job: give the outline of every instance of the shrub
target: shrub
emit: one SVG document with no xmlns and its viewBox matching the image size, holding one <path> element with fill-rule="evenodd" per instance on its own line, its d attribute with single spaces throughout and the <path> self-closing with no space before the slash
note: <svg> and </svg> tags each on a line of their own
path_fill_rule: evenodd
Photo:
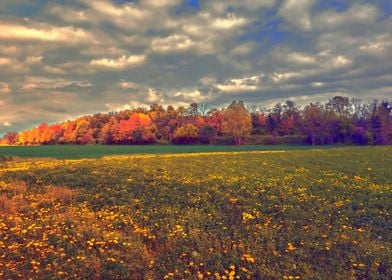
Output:
<svg viewBox="0 0 392 280">
<path fill-rule="evenodd" d="M 214 140 L 210 142 L 213 144 L 218 145 L 230 145 L 234 144 L 234 140 L 233 137 L 224 135 L 225 136 L 219 136 L 214 139 L 212 139 Z"/>
<path fill-rule="evenodd" d="M 194 144 L 198 142 L 199 138 L 199 131 L 197 127 L 192 124 L 188 124 L 178 128 L 175 130 L 172 141 L 175 144 Z"/>
<path fill-rule="evenodd" d="M 209 125 L 206 125 L 202 127 L 199 133 L 199 139 L 202 144 L 208 144 L 217 137 L 217 133 L 215 128 L 214 127 Z"/>
</svg>

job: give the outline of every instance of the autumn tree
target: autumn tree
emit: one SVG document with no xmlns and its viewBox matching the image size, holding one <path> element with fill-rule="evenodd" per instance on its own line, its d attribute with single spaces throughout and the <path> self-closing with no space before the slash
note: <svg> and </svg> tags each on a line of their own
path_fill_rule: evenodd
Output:
<svg viewBox="0 0 392 280">
<path fill-rule="evenodd" d="M 318 104 L 314 104 L 312 103 L 306 106 L 305 107 L 303 112 L 304 118 L 304 131 L 305 133 L 309 138 L 311 144 L 314 145 L 317 143 L 317 137 L 320 131 L 320 129 L 322 125 L 322 109 Z"/>
<path fill-rule="evenodd" d="M 49 125 L 45 123 L 41 123 L 38 127 L 38 141 L 37 139 L 38 144 L 49 144 L 51 140 L 50 137 Z"/>
<path fill-rule="evenodd" d="M 110 121 L 106 122 L 100 130 L 98 136 L 98 142 L 102 144 L 113 144 L 113 128 L 114 124 L 117 124 L 116 118 L 112 116 L 109 120 Z"/>
<path fill-rule="evenodd" d="M 59 140 L 60 143 L 64 143 L 71 144 L 73 143 L 75 130 L 76 126 L 75 122 L 71 121 L 68 121 L 62 124 L 63 128 L 63 135 Z"/>
<path fill-rule="evenodd" d="M 221 135 L 222 133 L 222 127 L 224 116 L 224 110 L 216 109 L 218 108 L 212 108 L 208 113 L 207 119 L 207 123 L 208 125 L 213 127 L 218 135 Z"/>
<path fill-rule="evenodd" d="M 197 143 L 199 136 L 199 130 L 195 125 L 191 124 L 187 124 L 183 126 L 182 126 L 175 130 L 173 137 L 172 142 L 176 144 L 193 144 Z"/>
<path fill-rule="evenodd" d="M 113 124 L 112 129 L 113 141 L 118 144 L 136 144 L 151 143 L 155 142 L 154 126 L 149 115 L 142 113 L 132 113 L 127 120 L 119 120 L 118 124 Z"/>
<path fill-rule="evenodd" d="M 56 143 L 58 143 L 60 138 L 63 136 L 63 128 L 58 124 L 54 124 L 56 125 L 51 125 L 49 129 L 50 130 L 50 134 L 51 144 Z"/>
<path fill-rule="evenodd" d="M 21 145 L 27 145 L 28 143 L 28 131 L 23 131 L 19 133 L 19 135 L 17 143 Z"/>
<path fill-rule="evenodd" d="M 300 122 L 300 118 L 301 119 L 299 106 L 293 101 L 289 100 L 287 100 L 283 105 L 283 109 L 282 120 L 280 125 L 280 129 L 284 136 L 285 135 L 289 135 L 293 134 L 298 133 L 298 126 Z M 297 127 L 297 132 L 296 130 Z"/>
<path fill-rule="evenodd" d="M 27 140 L 30 145 L 35 145 L 39 144 L 39 129 L 37 128 L 33 128 L 32 130 L 28 131 Z"/>
<path fill-rule="evenodd" d="M 387 101 L 382 101 L 380 102 L 376 100 L 372 103 L 371 127 L 373 136 L 373 140 L 375 144 L 385 145 L 389 143 L 392 139 L 392 118 L 391 114 L 392 112 L 392 108 L 391 103 Z"/>
<path fill-rule="evenodd" d="M 13 145 L 17 144 L 19 136 L 17 132 L 9 132 L 7 133 L 6 133 L 4 137 L 5 143 L 7 145 Z"/>
<path fill-rule="evenodd" d="M 236 145 L 241 145 L 243 138 L 251 132 L 252 128 L 252 122 L 250 114 L 244 105 L 243 101 L 236 102 L 234 100 L 224 112 L 224 116 L 222 125 L 222 129 L 224 133 L 234 136 L 233 137 Z"/>
</svg>

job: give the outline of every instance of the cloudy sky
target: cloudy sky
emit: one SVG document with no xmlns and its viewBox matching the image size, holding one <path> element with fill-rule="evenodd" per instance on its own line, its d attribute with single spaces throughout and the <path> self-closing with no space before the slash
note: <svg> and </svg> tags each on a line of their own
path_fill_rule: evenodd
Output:
<svg viewBox="0 0 392 280">
<path fill-rule="evenodd" d="M 288 99 L 304 104 L 313 101 L 323 101 L 335 95 L 373 99 L 392 98 L 392 5 L 390 0 L 360 1 L 356 0 L 135 0 L 0 0 L 0 133 L 32 127 L 41 122 L 53 123 L 83 115 L 157 103 L 163 104 L 185 105 L 192 102 L 205 103 L 211 106 L 225 106 L 234 99 L 265 106 Z"/>
</svg>

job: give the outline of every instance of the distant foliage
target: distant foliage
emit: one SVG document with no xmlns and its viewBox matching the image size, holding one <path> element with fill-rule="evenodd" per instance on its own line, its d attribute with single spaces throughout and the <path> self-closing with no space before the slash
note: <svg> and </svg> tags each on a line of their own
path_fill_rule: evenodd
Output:
<svg viewBox="0 0 392 280">
<path fill-rule="evenodd" d="M 173 138 L 173 143 L 178 144 L 196 144 L 199 138 L 199 131 L 197 127 L 195 125 L 191 124 L 187 124 L 178 128 L 174 133 Z"/>
<path fill-rule="evenodd" d="M 181 106 L 177 108 L 170 105 L 166 108 L 157 104 L 151 105 L 149 109 L 142 108 L 81 117 L 71 121 L 50 125 L 44 123 L 33 129 L 19 132 L 8 132 L 0 141 L 0 145 L 12 145 L 91 144 L 150 144 L 155 143 L 194 144 L 216 144 L 223 143 L 240 145 L 245 144 L 306 144 L 317 145 L 341 143 L 346 144 L 369 145 L 386 145 L 392 143 L 392 101 L 374 101 L 367 103 L 357 99 L 351 99 L 341 96 L 335 96 L 324 104 L 318 103 L 310 103 L 302 108 L 294 102 L 289 100 L 284 103 L 277 103 L 271 109 L 259 108 L 255 105 L 247 106 L 241 101 L 234 101 L 226 108 L 210 108 L 205 104 L 192 103 L 188 108 Z"/>
<path fill-rule="evenodd" d="M 217 132 L 215 128 L 212 126 L 207 124 L 202 127 L 199 132 L 199 139 L 201 144 L 210 144 L 210 142 L 215 140 L 217 136 Z"/>
<path fill-rule="evenodd" d="M 11 145 L 15 145 L 18 141 L 18 133 L 16 132 L 9 132 L 5 134 L 4 139 L 4 144 Z"/>
</svg>

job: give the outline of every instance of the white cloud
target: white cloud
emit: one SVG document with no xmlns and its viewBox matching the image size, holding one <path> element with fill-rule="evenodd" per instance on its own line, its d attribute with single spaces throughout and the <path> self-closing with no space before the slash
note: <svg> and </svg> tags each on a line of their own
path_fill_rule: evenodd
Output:
<svg viewBox="0 0 392 280">
<path fill-rule="evenodd" d="M 279 14 L 288 22 L 298 28 L 304 31 L 308 31 L 311 30 L 311 20 L 310 11 L 316 0 L 285 0 L 279 10 Z"/>
<path fill-rule="evenodd" d="M 177 92 L 174 95 L 174 97 L 178 98 L 182 98 L 180 99 L 183 100 L 189 103 L 196 102 L 200 102 L 205 100 L 210 96 L 208 95 L 203 95 L 198 89 L 194 90 L 185 89 Z"/>
<path fill-rule="evenodd" d="M 22 87 L 23 90 L 47 89 L 58 89 L 63 88 L 69 86 L 75 86 L 83 88 L 87 87 L 91 87 L 92 85 L 90 82 L 86 81 L 81 81 L 67 80 L 60 78 L 53 79 L 49 78 L 41 77 L 30 77 L 26 78 L 24 83 Z"/>
<path fill-rule="evenodd" d="M 235 16 L 236 15 L 230 14 L 225 18 L 217 18 L 212 21 L 212 27 L 217 29 L 224 30 L 228 30 L 239 27 L 243 26 L 248 23 L 248 20 L 244 18 Z"/>
<path fill-rule="evenodd" d="M 380 76 L 379 76 L 375 79 L 379 80 L 384 81 L 382 80 L 388 81 L 392 81 L 392 74 L 385 74 Z"/>
<path fill-rule="evenodd" d="M 136 83 L 128 81 L 121 81 L 119 84 L 119 86 L 123 89 L 133 89 L 138 87 L 138 85 Z"/>
<path fill-rule="evenodd" d="M 152 8 L 167 8 L 175 6 L 181 3 L 181 0 L 142 0 L 141 3 L 142 6 L 146 6 Z"/>
<path fill-rule="evenodd" d="M 129 110 L 133 108 L 142 107 L 146 105 L 138 102 L 137 103 L 129 104 L 120 105 L 118 104 L 113 104 L 109 103 L 105 104 L 105 106 L 107 109 L 107 111 L 118 111 Z"/>
<path fill-rule="evenodd" d="M 200 97 L 201 96 L 201 92 L 199 90 L 196 90 L 188 92 L 183 92 L 183 91 L 175 93 L 174 96 L 177 97 L 182 96 L 180 97 L 196 98 Z"/>
<path fill-rule="evenodd" d="M 195 44 L 189 37 L 182 35 L 175 34 L 164 38 L 157 38 L 152 41 L 151 46 L 153 50 L 154 51 L 160 53 L 166 53 L 182 51 L 186 51 L 190 49 L 195 46 Z"/>
<path fill-rule="evenodd" d="M 41 62 L 43 58 L 43 56 L 28 56 L 26 59 L 26 63 L 29 64 L 37 64 L 41 63 Z"/>
<path fill-rule="evenodd" d="M 123 55 L 122 57 L 114 59 L 108 58 L 104 58 L 92 60 L 90 63 L 91 66 L 99 68 L 103 68 L 115 70 L 121 70 L 126 68 L 130 68 L 138 66 L 144 63 L 146 56 L 144 55 L 133 55 L 127 56 Z"/>
<path fill-rule="evenodd" d="M 23 73 L 28 71 L 29 69 L 24 63 L 20 63 L 17 59 L 13 58 L 12 59 L 7 57 L 0 57 L 0 66 L 0 73 L 6 74 L 13 73 Z"/>
<path fill-rule="evenodd" d="M 293 52 L 288 55 L 288 60 L 291 62 L 302 64 L 313 64 L 317 61 L 315 57 L 313 56 L 301 53 Z"/>
<path fill-rule="evenodd" d="M 199 81 L 202 85 L 207 86 L 215 84 L 217 80 L 215 76 L 206 76 L 202 77 Z"/>
<path fill-rule="evenodd" d="M 10 58 L 4 57 L 0 57 L 0 64 L 1 66 L 6 65 L 12 64 L 10 63 L 12 62 Z"/>
<path fill-rule="evenodd" d="M 302 77 L 302 76 L 303 75 L 298 72 L 284 72 L 278 73 L 280 72 L 275 72 L 271 74 L 271 79 L 276 83 L 280 83 L 280 82 L 289 80 L 293 78 L 297 78 Z"/>
<path fill-rule="evenodd" d="M 324 86 L 324 83 L 322 82 L 312 82 L 311 85 L 312 87 L 316 87 L 316 88 Z"/>
<path fill-rule="evenodd" d="M 35 26 L 26 26 L 19 24 L 0 22 L 0 39 L 4 40 L 29 41 L 36 41 L 59 42 L 69 43 L 84 42 L 91 41 L 92 37 L 88 32 L 80 28 L 68 27 L 58 27 L 52 26 L 45 24 L 35 24 Z"/>
<path fill-rule="evenodd" d="M 234 49 L 233 48 L 230 52 L 231 55 L 246 56 L 250 54 L 256 47 L 257 44 L 254 42 L 248 42 L 246 43 L 241 44 L 237 45 Z"/>
<path fill-rule="evenodd" d="M 93 15 L 92 15 L 87 12 L 83 10 L 76 10 L 78 9 L 71 8 L 64 6 L 52 6 L 49 10 L 50 13 L 67 22 L 77 23 L 80 22 L 87 22 L 92 21 L 92 19 Z"/>
<path fill-rule="evenodd" d="M 148 37 L 143 34 L 118 34 L 118 36 L 119 40 L 127 46 L 132 46 L 143 47 L 148 46 L 151 42 L 151 38 Z"/>
<path fill-rule="evenodd" d="M 65 75 L 66 73 L 66 71 L 60 68 L 52 66 L 46 65 L 42 68 L 47 72 L 47 73 L 59 75 Z"/>
<path fill-rule="evenodd" d="M 11 89 L 9 84 L 8 83 L 4 83 L 0 82 L 0 94 L 7 94 L 11 92 Z"/>
<path fill-rule="evenodd" d="M 353 4 L 347 11 L 339 12 L 331 10 L 326 11 L 314 17 L 313 20 L 314 25 L 319 29 L 334 29 L 345 26 L 354 24 L 359 25 L 374 23 L 378 16 L 378 11 L 376 7 L 372 5 L 368 4 Z"/>
<path fill-rule="evenodd" d="M 142 17 L 143 14 L 139 9 L 135 8 L 133 4 L 125 4 L 122 6 L 118 6 L 113 4 L 108 1 L 92 0 L 87 0 L 83 2 L 87 3 L 86 4 L 97 12 L 113 17 L 120 17 L 126 15 L 138 18 Z"/>
<path fill-rule="evenodd" d="M 141 24 L 153 19 L 151 11 L 149 9 L 140 7 L 141 6 L 131 3 L 125 3 L 121 5 L 116 5 L 108 1 L 92 0 L 81 0 L 90 9 L 85 13 L 88 13 L 87 17 L 88 17 L 94 21 L 103 22 L 110 22 L 123 29 L 132 28 L 140 28 L 144 29 L 145 25 Z"/>
<path fill-rule="evenodd" d="M 14 45 L 0 45 L 0 53 L 7 55 L 14 55 L 19 53 L 20 52 L 20 48 Z"/>
<path fill-rule="evenodd" d="M 335 68 L 341 68 L 346 66 L 352 63 L 352 61 L 346 57 L 342 55 L 338 55 L 331 60 L 330 65 Z"/>
<path fill-rule="evenodd" d="M 164 99 L 161 93 L 156 90 L 157 89 L 152 88 L 148 88 L 147 96 L 146 96 L 145 100 L 151 103 L 163 103 L 164 101 Z"/>
<path fill-rule="evenodd" d="M 181 23 L 181 27 L 184 32 L 189 35 L 193 38 L 197 38 L 200 43 L 205 43 L 209 41 L 215 42 L 226 38 L 230 38 L 235 37 L 238 33 L 243 27 L 251 22 L 251 19 L 235 15 L 234 13 L 229 13 L 224 16 L 216 16 L 206 11 L 202 11 L 194 16 L 188 19 L 183 19 Z"/>
<path fill-rule="evenodd" d="M 215 85 L 217 86 L 215 87 L 224 92 L 233 92 L 250 91 L 254 91 L 259 89 L 260 87 L 260 76 L 253 76 L 249 77 L 246 77 L 242 78 L 232 79 L 225 83 Z"/>
<path fill-rule="evenodd" d="M 378 35 L 373 38 L 369 39 L 359 47 L 360 50 L 371 54 L 381 54 L 388 49 L 392 47 L 392 36 L 389 34 L 380 34 L 382 35 Z"/>
</svg>

